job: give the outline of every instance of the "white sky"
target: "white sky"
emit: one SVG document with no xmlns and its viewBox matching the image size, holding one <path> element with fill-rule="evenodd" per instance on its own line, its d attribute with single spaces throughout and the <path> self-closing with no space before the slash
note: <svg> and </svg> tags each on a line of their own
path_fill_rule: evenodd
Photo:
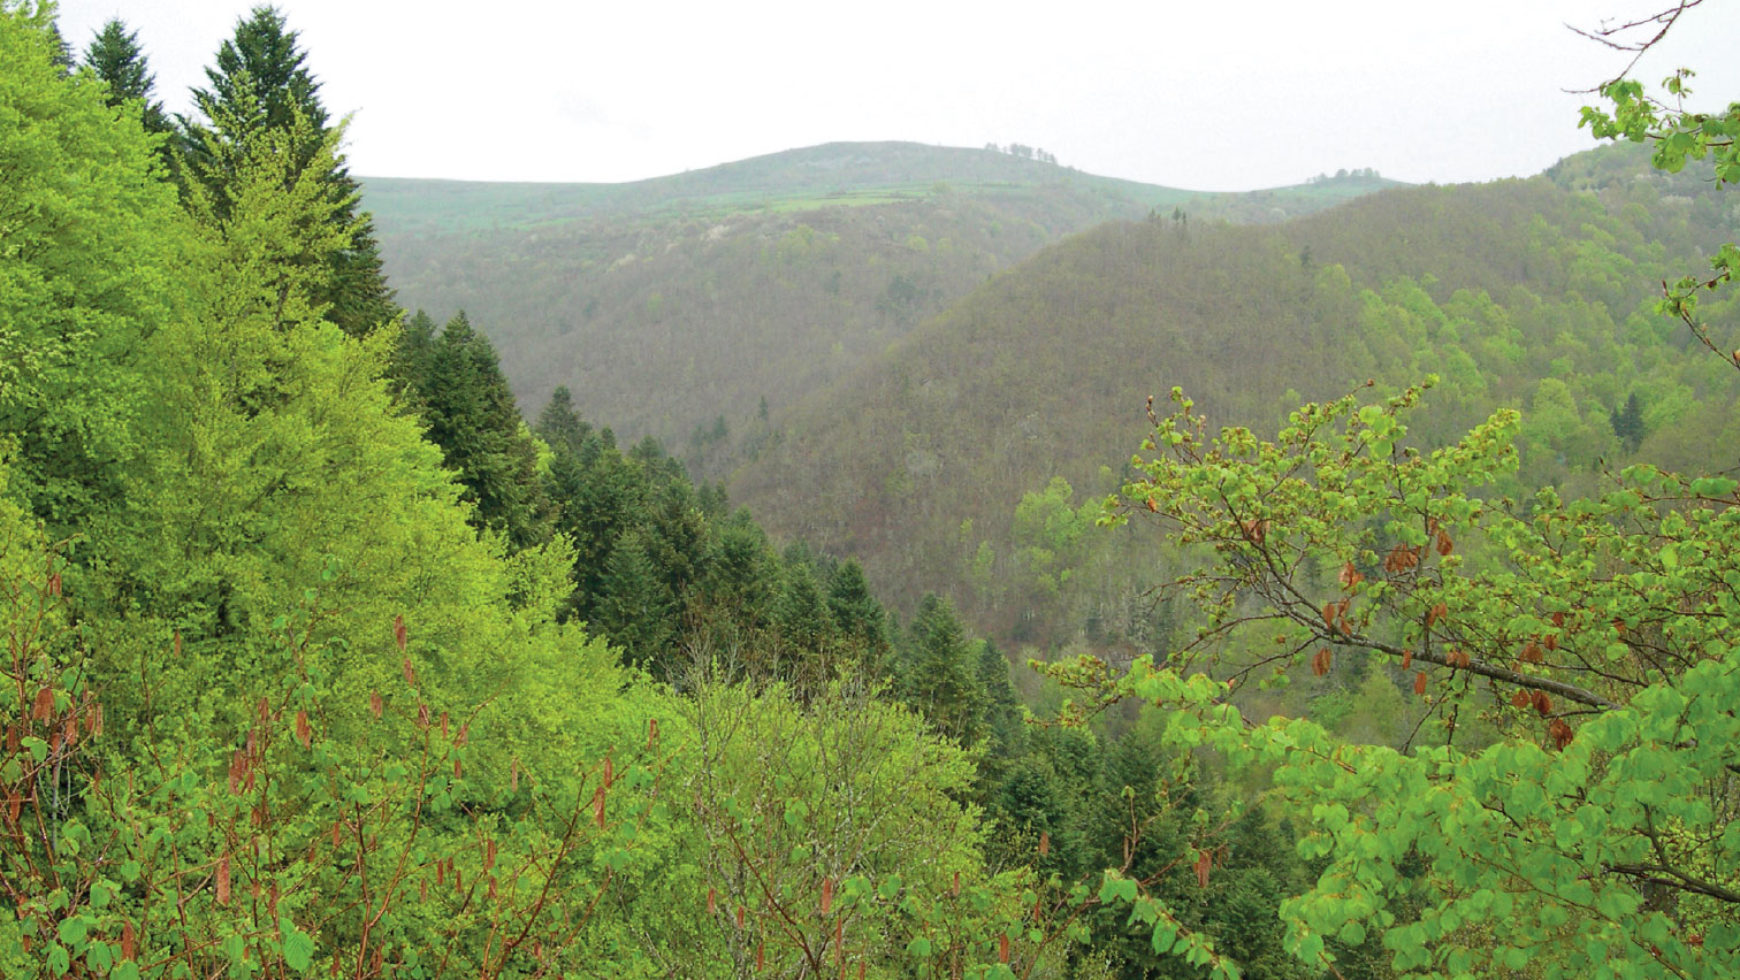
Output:
<svg viewBox="0 0 1740 980">
<path fill-rule="evenodd" d="M 285 0 L 278 5 L 300 37 L 330 113 L 355 113 L 349 135 L 350 166 L 357 175 L 497 180 L 630 181 L 834 140 L 902 140 L 960 146 L 1025 142 L 1089 172 L 1199 190 L 1239 190 L 1296 183 L 1320 172 L 1365 166 L 1405 181 L 1461 182 L 1531 174 L 1592 143 L 1575 125 L 1581 97 L 1563 91 L 1590 87 L 1621 69 L 1627 57 L 1577 37 L 1564 27 L 1651 13 L 1671 0 L 1317 0 L 1218 0 L 1048 3 L 887 0 L 872 4 L 754 0 L 618 0 L 612 2 Z M 112 15 L 137 29 L 167 108 L 178 112 L 251 0 L 60 0 L 60 27 L 78 52 Z M 1636 74 L 1652 83 L 1683 63 L 1699 70 L 1696 89 L 1715 108 L 1740 97 L 1740 2 L 1710 0 L 1690 13 Z"/>
</svg>

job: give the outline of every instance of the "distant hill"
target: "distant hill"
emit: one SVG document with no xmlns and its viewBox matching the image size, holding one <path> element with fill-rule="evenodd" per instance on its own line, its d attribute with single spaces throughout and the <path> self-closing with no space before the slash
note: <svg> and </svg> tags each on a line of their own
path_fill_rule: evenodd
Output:
<svg viewBox="0 0 1740 980">
<path fill-rule="evenodd" d="M 367 178 L 363 203 L 375 216 L 388 272 L 403 304 L 444 317 L 461 306 L 496 345 L 523 406 L 534 414 L 555 386 L 567 385 L 579 410 L 630 437 L 653 433 L 714 474 L 737 457 L 718 454 L 719 435 L 744 434 L 763 424 L 763 406 L 776 412 L 848 375 L 987 278 L 1070 234 L 1110 220 L 1174 214 L 1194 224 L 1280 221 L 1394 184 L 1381 178 L 1351 177 L 1245 194 L 1205 194 L 1103 177 L 1002 152 L 893 143 L 829 143 L 677 175 L 625 184 L 497 184 Z"/>
<path fill-rule="evenodd" d="M 1061 474 L 1074 490 L 1071 507 L 1111 492 L 1145 432 L 1143 401 L 1181 384 L 1214 424 L 1246 424 L 1273 432 L 1283 411 L 1305 398 L 1332 398 L 1372 379 L 1384 390 L 1436 372 L 1444 377 L 1414 429 L 1424 444 L 1448 440 L 1501 405 L 1525 409 L 1526 482 L 1586 482 L 1598 460 L 1653 459 L 1672 464 L 1740 456 L 1739 373 L 1692 346 L 1682 325 L 1652 313 L 1659 279 L 1700 268 L 1713 245 L 1740 232 L 1740 205 L 1694 175 L 1654 176 L 1637 156 L 1611 151 L 1566 160 L 1548 177 L 1473 185 L 1393 189 L 1278 226 L 1244 227 L 1155 218 L 1108 224 L 1058 243 L 986 282 L 855 376 L 777 417 L 757 459 L 739 470 L 729 489 L 771 528 L 862 559 L 879 585 L 906 598 L 949 584 L 983 625 L 1057 641 L 1089 621 L 1102 631 L 1112 609 L 1153 576 L 1154 544 L 1059 532 L 1075 525 L 1046 501 L 1062 523 L 1016 518 L 1021 501 Z M 1648 424 L 1640 446 L 1622 443 L 1609 420 L 1635 394 Z M 1732 300 L 1706 309 L 1719 328 L 1740 338 L 1740 312 Z"/>
</svg>

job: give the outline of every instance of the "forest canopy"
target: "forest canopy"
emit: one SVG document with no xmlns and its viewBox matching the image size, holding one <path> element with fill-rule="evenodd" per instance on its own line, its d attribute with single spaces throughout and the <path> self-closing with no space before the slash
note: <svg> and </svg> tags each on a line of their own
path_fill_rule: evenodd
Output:
<svg viewBox="0 0 1740 980">
<path fill-rule="evenodd" d="M 1639 458 L 1616 470 L 1585 461 L 1598 449 L 1642 454 L 1735 380 L 1734 245 L 1721 244 L 1640 311 L 1632 278 L 1698 251 L 1682 214 L 1673 251 L 1645 238 L 1644 192 L 1570 198 L 1507 185 L 1490 195 L 1554 210 L 1517 219 L 1524 237 L 1483 252 L 1575 286 L 1558 300 L 1507 293 L 1530 333 L 1488 295 L 1394 272 L 1356 290 L 1344 266 L 1279 246 L 1258 257 L 1297 279 L 1323 331 L 1356 329 L 1378 377 L 1351 394 L 1292 405 L 1274 437 L 1242 425 L 1213 428 L 1183 390 L 1149 410 L 1150 431 L 1100 506 L 1055 472 L 1008 500 L 1012 562 L 961 526 L 967 601 L 1056 608 L 1082 580 L 1108 580 L 1106 525 L 1158 521 L 1155 655 L 1097 621 L 1095 654 L 1058 658 L 1023 692 L 999 644 L 978 635 L 962 601 L 930 590 L 892 614 L 858 561 L 770 533 L 649 439 L 624 447 L 562 387 L 528 420 L 483 324 L 399 309 L 300 38 L 278 9 L 257 7 L 220 47 L 191 117 L 165 119 L 137 36 L 115 21 L 70 65 L 48 4 L 0 5 L 0 673 L 0 973 L 8 977 L 1035 977 L 1714 977 L 1740 974 L 1740 652 L 1740 481 L 1728 470 L 1679 474 Z M 1713 158 L 1718 182 L 1733 181 L 1740 114 L 1680 114 L 1621 78 L 1584 117 L 1597 136 L 1651 142 L 1664 169 Z M 1081 239 L 1067 254 L 1184 255 L 1224 275 L 1242 232 L 1159 216 Z M 1309 226 L 1324 249 L 1348 247 L 1386 207 L 1437 217 L 1473 240 L 1503 225 L 1453 221 L 1449 189 L 1421 189 L 1328 213 Z M 1625 305 L 1625 355 L 1648 364 L 1600 395 L 1576 378 L 1581 328 Z M 913 437 L 885 491 L 910 498 L 945 462 Z M 1098 263 L 1107 291 L 1153 287 L 1155 267 Z M 1525 410 L 1487 401 L 1541 364 Z M 1065 294 L 1034 265 L 1028 279 L 986 287 Z M 934 323 L 986 328 L 981 306 Z M 1020 568 L 1022 595 L 997 591 L 1007 567 Z M 1227 305 L 1263 311 L 1279 293 Z"/>
</svg>

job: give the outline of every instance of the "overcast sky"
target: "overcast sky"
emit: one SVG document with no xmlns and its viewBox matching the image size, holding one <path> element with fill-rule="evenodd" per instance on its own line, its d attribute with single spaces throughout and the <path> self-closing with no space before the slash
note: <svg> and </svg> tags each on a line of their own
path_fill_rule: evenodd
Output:
<svg viewBox="0 0 1740 980">
<path fill-rule="evenodd" d="M 1581 90 L 1619 71 L 1626 59 L 1567 30 L 1652 12 L 1669 0 L 1462 0 L 1452 3 L 1407 0 L 1052 2 L 1047 4 L 888 0 L 867 4 L 749 0 L 583 2 L 287 0 L 279 5 L 301 38 L 332 114 L 354 113 L 348 144 L 352 171 L 358 175 L 491 180 L 623 182 L 836 140 L 905 140 L 954 146 L 1025 143 L 1089 172 L 1199 190 L 1239 190 L 1296 183 L 1319 173 L 1366 166 L 1405 181 L 1463 182 L 1532 174 L 1591 143 L 1575 125 Z M 253 5 L 247 0 L 61 0 L 62 32 L 79 52 L 105 20 L 118 15 L 137 30 L 169 110 L 184 112 L 218 46 Z M 1718 108 L 1740 95 L 1740 2 L 1709 0 L 1686 16 L 1637 74 L 1653 82 L 1681 64 L 1698 68 L 1697 95 Z"/>
</svg>

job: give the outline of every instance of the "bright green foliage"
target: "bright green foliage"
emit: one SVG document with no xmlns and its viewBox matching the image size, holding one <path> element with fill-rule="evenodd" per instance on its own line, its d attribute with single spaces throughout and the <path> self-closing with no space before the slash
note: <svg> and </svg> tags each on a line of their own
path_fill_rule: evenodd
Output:
<svg viewBox="0 0 1740 980">
<path fill-rule="evenodd" d="M 1740 183 L 1740 102 L 1731 102 L 1724 112 L 1694 113 L 1681 109 L 1694 73 L 1684 67 L 1662 81 L 1662 88 L 1668 99 L 1659 100 L 1648 95 L 1642 82 L 1621 76 L 1601 86 L 1598 92 L 1607 105 L 1583 107 L 1580 126 L 1587 126 L 1596 138 L 1651 144 L 1653 166 L 1669 173 L 1678 173 L 1691 161 L 1711 160 L 1718 185 Z M 1728 241 L 1711 259 L 1712 275 L 1684 275 L 1665 289 L 1659 310 L 1682 318 L 1699 341 L 1740 368 L 1740 349 L 1722 345 L 1699 313 L 1699 290 L 1715 290 L 1732 282 L 1740 264 L 1740 246 Z"/>
<path fill-rule="evenodd" d="M 6 246 L 0 250 L 0 455 L 16 461 L 11 491 L 60 535 L 68 533 L 102 500 L 118 494 L 117 471 L 137 450 L 133 428 L 138 347 L 144 337 L 173 314 L 178 302 L 174 271 L 183 263 L 185 225 L 173 204 L 173 193 L 154 176 L 151 144 L 136 119 L 119 120 L 105 104 L 106 88 L 90 79 L 68 80 L 49 62 L 53 47 L 44 16 L 7 8 L 0 17 L 0 215 Z"/>
<path fill-rule="evenodd" d="M 286 154 L 285 181 L 300 180 L 306 170 L 323 193 L 325 209 L 313 219 L 326 222 L 344 237 L 341 246 L 320 256 L 316 300 L 328 306 L 330 319 L 353 337 L 364 335 L 399 317 L 383 273 L 370 215 L 357 209 L 358 186 L 330 142 L 335 131 L 318 96 L 319 85 L 305 66 L 306 55 L 279 10 L 261 5 L 237 25 L 234 37 L 223 42 L 207 75 L 212 87 L 193 91 L 198 118 L 181 118 L 179 175 L 185 195 L 202 188 L 205 206 L 222 219 L 228 215 L 243 175 L 238 163 L 261 132 L 279 133 Z"/>
<path fill-rule="evenodd" d="M 943 965 L 962 956 L 968 935 L 990 933 L 986 920 L 998 903 L 982 869 L 973 814 L 952 798 L 970 785 L 973 767 L 959 747 L 928 732 L 915 713 L 839 683 L 820 689 L 804 707 L 777 688 L 756 695 L 740 687 L 706 686 L 683 709 L 700 751 L 695 764 L 710 793 L 697 801 L 695 831 L 700 835 L 702 880 L 683 911 L 699 921 L 702 950 L 687 963 L 730 965 L 721 975 L 747 975 L 759 960 L 774 974 L 830 975 L 864 965 L 871 976 L 899 975 L 909 956 Z M 908 954 L 912 943 L 922 939 L 930 952 Z"/>
<path fill-rule="evenodd" d="M 106 103 L 112 108 L 130 102 L 139 102 L 142 125 L 149 134 L 165 134 L 171 131 L 170 121 L 160 101 L 153 101 L 154 78 L 149 69 L 146 57 L 138 44 L 137 31 L 129 31 L 124 22 L 117 18 L 108 20 L 87 46 L 83 62 L 110 88 Z"/>
<path fill-rule="evenodd" d="M 1159 424 L 1124 494 L 1131 509 L 1157 511 L 1185 542 L 1203 547 L 1204 566 L 1170 585 L 1209 613 L 1201 632 L 1160 669 L 1143 659 L 1115 688 L 1179 710 L 1167 739 L 1177 748 L 1213 747 L 1233 765 L 1272 767 L 1270 801 L 1306 829 L 1299 853 L 1328 860 L 1317 886 L 1285 904 L 1290 949 L 1310 964 L 1326 957 L 1325 940 L 1381 942 L 1398 971 L 1430 976 L 1490 975 L 1525 965 L 1551 978 L 1612 970 L 1641 977 L 1727 975 L 1740 967 L 1740 838 L 1732 832 L 1740 725 L 1726 708 L 1740 696 L 1740 659 L 1732 640 L 1740 613 L 1732 588 L 1740 550 L 1734 479 L 1677 477 L 1642 465 L 1626 471 L 1601 498 L 1565 503 L 1544 489 L 1525 508 L 1473 493 L 1516 467 L 1514 413 L 1500 412 L 1457 444 L 1428 454 L 1409 449 L 1403 420 L 1422 394 L 1412 390 L 1369 405 L 1352 398 L 1301 408 L 1272 444 L 1234 427 L 1209 437 L 1185 398 Z M 1315 668 L 1359 650 L 1413 670 L 1417 691 L 1436 717 L 1407 752 L 1339 743 L 1311 721 L 1244 719 L 1228 693 L 1310 658 Z M 1479 715 L 1502 734 L 1492 745 L 1471 745 L 1457 734 Z"/>
</svg>

